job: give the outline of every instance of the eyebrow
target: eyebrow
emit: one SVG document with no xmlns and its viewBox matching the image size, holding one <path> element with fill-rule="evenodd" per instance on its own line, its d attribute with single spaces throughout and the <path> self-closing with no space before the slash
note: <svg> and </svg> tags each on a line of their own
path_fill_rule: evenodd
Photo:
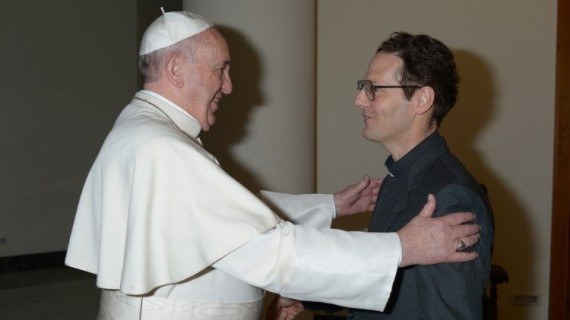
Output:
<svg viewBox="0 0 570 320">
<path fill-rule="evenodd" d="M 230 66 L 230 61 L 228 60 L 224 60 L 226 61 L 223 61 L 219 63 L 213 65 L 215 69 L 220 68 L 228 68 L 226 67 Z"/>
</svg>

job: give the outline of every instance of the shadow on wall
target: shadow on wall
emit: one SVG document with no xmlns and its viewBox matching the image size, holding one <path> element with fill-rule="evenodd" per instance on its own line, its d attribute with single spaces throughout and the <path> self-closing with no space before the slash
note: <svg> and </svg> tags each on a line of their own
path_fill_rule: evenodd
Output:
<svg viewBox="0 0 570 320">
<path fill-rule="evenodd" d="M 237 144 L 248 135 L 247 128 L 248 119 L 254 108 L 261 106 L 263 102 L 263 97 L 259 85 L 262 74 L 260 58 L 255 50 L 243 34 L 229 27 L 217 25 L 216 27 L 222 34 L 228 42 L 232 61 L 230 72 L 233 85 L 233 93 L 222 100 L 220 104 L 220 108 L 216 113 L 216 122 L 209 132 L 201 134 L 205 146 L 220 162 L 226 172 L 251 191 L 255 193 L 263 188 L 252 172 L 231 155 L 231 146 Z"/>
<path fill-rule="evenodd" d="M 441 131 L 454 154 L 459 157 L 479 182 L 487 186 L 494 213 L 495 223 L 495 237 L 493 257 L 493 263 L 501 265 L 512 275 L 516 271 L 515 277 L 511 277 L 512 284 L 522 281 L 526 283 L 533 283 L 534 272 L 533 267 L 536 249 L 533 240 L 537 237 L 533 233 L 525 207 L 517 198 L 508 185 L 486 165 L 484 157 L 493 157 L 493 153 L 482 156 L 476 148 L 477 142 L 477 135 L 483 132 L 493 117 L 497 108 L 494 101 L 497 93 L 492 71 L 485 61 L 471 52 L 456 49 L 454 53 L 460 77 L 461 77 L 458 102 L 442 123 Z M 499 304 L 505 306 L 508 300 L 506 295 L 509 284 L 504 284 L 500 293 Z M 505 308 L 499 307 L 500 313 L 504 313 Z"/>
</svg>

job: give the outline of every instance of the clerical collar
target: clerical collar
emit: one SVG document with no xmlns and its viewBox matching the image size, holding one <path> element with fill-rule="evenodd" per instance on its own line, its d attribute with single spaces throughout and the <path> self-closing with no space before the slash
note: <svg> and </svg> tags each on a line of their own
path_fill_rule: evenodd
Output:
<svg viewBox="0 0 570 320">
<path fill-rule="evenodd" d="M 142 90 L 136 93 L 135 98 L 146 102 L 151 105 L 155 105 L 154 107 L 165 113 L 167 118 L 173 121 L 176 126 L 191 137 L 196 140 L 201 131 L 201 127 L 198 121 L 192 116 L 180 107 L 175 104 L 171 101 L 157 93 L 149 90 Z"/>
<path fill-rule="evenodd" d="M 400 177 L 404 175 L 409 171 L 411 167 L 421 155 L 425 153 L 433 144 L 444 141 L 437 131 L 435 131 L 397 161 L 394 161 L 393 157 L 390 155 L 385 162 L 385 166 L 386 170 L 391 177 Z"/>
</svg>

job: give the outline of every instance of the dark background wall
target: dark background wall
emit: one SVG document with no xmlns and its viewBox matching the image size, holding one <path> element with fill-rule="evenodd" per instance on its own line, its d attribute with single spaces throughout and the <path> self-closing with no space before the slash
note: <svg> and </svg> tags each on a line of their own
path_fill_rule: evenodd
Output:
<svg viewBox="0 0 570 320">
<path fill-rule="evenodd" d="M 109 1 L 76 0 L 32 1 L 4 0 L 0 4 L 0 253 L 0 257 L 65 250 L 82 184 L 104 138 L 112 126 L 115 118 L 137 89 L 137 0 Z"/>
</svg>

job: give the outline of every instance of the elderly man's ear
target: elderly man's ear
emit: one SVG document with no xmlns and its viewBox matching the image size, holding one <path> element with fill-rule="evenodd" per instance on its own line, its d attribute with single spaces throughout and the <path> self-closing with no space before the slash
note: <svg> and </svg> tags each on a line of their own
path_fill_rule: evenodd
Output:
<svg viewBox="0 0 570 320">
<path fill-rule="evenodd" d="M 180 88 L 184 86 L 184 82 L 183 71 L 184 63 L 185 61 L 183 56 L 176 53 L 172 53 L 166 58 L 163 66 L 165 75 L 169 82 L 176 87 Z"/>
</svg>

